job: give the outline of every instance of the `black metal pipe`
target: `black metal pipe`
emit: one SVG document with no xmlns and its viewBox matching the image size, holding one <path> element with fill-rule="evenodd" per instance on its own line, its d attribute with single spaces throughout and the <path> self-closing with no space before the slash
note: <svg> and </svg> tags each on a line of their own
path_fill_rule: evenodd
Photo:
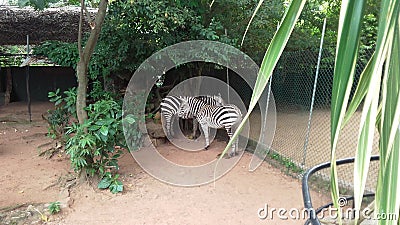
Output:
<svg viewBox="0 0 400 225">
<path fill-rule="evenodd" d="M 305 224 L 309 224 L 310 223 L 313 225 L 321 225 L 321 224 L 317 217 L 317 214 L 323 210 L 323 209 L 333 205 L 333 203 L 330 203 L 324 206 L 320 207 L 316 210 L 313 209 L 308 182 L 309 178 L 315 173 L 320 170 L 328 168 L 332 165 L 329 161 L 324 163 L 320 164 L 313 167 L 306 171 L 303 176 L 302 183 L 302 188 L 303 200 L 305 209 L 309 212 L 308 219 Z M 336 161 L 336 165 L 341 165 L 349 163 L 353 163 L 355 160 L 355 158 L 344 158 L 346 159 L 341 159 Z M 379 160 L 379 156 L 372 156 L 371 161 Z M 367 197 L 375 195 L 371 193 L 369 194 L 365 194 L 364 197 Z M 350 200 L 354 198 L 352 195 L 351 197 L 347 197 L 346 199 Z"/>
</svg>

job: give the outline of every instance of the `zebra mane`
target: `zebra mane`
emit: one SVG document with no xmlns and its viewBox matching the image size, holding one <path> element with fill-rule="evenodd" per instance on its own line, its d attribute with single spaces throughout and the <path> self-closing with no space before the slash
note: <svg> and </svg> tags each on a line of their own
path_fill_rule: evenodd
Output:
<svg viewBox="0 0 400 225">
<path fill-rule="evenodd" d="M 196 96 L 194 97 L 200 100 L 205 101 L 212 99 L 210 100 L 212 100 L 216 103 L 218 104 L 216 105 L 225 105 L 225 102 L 221 96 L 220 92 L 218 95 L 204 95 Z"/>
</svg>

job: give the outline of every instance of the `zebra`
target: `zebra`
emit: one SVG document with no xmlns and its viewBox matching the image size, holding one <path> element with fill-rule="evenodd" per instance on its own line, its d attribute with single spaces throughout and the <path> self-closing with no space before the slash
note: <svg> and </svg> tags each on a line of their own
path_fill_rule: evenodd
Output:
<svg viewBox="0 0 400 225">
<path fill-rule="evenodd" d="M 184 117 L 189 114 L 194 115 L 195 119 L 199 122 L 203 131 L 205 138 L 205 150 L 209 149 L 209 128 L 213 128 L 217 129 L 221 128 L 225 128 L 230 139 L 232 138 L 233 134 L 236 130 L 242 119 L 242 114 L 239 108 L 233 104 L 229 104 L 217 106 L 213 105 L 209 105 L 196 99 L 191 99 L 190 101 L 186 100 L 182 100 L 180 108 L 178 114 L 179 117 Z M 238 147 L 238 138 L 232 146 L 232 150 L 228 157 L 236 156 L 236 150 Z"/>
<path fill-rule="evenodd" d="M 166 134 L 168 138 L 172 138 L 174 136 L 173 127 L 174 116 L 177 115 L 182 102 L 183 101 L 191 101 L 191 99 L 196 99 L 206 104 L 213 105 L 223 105 L 224 102 L 220 94 L 212 96 L 208 95 L 204 95 L 192 97 L 188 96 L 168 96 L 162 99 L 160 106 L 161 110 L 161 114 L 164 120 Z M 190 113 L 184 115 L 183 119 L 193 119 L 193 132 L 192 137 L 195 137 L 197 129 L 197 122 L 194 118 L 194 114 Z"/>
</svg>

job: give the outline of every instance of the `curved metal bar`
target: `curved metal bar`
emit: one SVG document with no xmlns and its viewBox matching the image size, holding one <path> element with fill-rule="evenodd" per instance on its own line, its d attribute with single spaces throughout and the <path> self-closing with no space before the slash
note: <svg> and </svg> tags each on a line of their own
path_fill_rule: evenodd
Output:
<svg viewBox="0 0 400 225">
<path fill-rule="evenodd" d="M 313 208 L 310 193 L 308 182 L 309 178 L 315 173 L 320 170 L 328 168 L 331 166 L 331 162 L 326 162 L 315 166 L 311 168 L 305 172 L 302 181 L 302 190 L 304 206 L 308 213 L 309 213 L 308 217 L 309 217 L 305 224 L 309 224 L 310 223 L 313 225 L 321 225 L 320 221 L 318 220 L 317 215 L 320 212 L 325 208 L 330 206 L 334 203 L 330 203 L 324 206 L 320 207 L 316 210 Z M 341 165 L 349 163 L 353 163 L 355 160 L 355 158 L 344 158 L 346 159 L 341 159 L 336 161 L 336 165 Z M 379 160 L 379 156 L 372 156 L 370 161 L 374 161 Z M 365 194 L 364 197 L 372 196 L 375 194 Z M 347 197 L 346 199 L 350 200 L 354 198 L 352 195 L 351 197 Z"/>
</svg>

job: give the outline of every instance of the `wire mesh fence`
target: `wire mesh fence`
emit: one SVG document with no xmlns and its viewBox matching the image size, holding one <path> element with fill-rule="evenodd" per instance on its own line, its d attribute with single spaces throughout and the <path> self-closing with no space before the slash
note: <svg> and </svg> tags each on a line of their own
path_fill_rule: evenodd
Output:
<svg viewBox="0 0 400 225">
<path fill-rule="evenodd" d="M 276 103 L 277 117 L 277 125 L 273 143 L 271 149 L 279 154 L 288 158 L 294 163 L 301 167 L 306 169 L 323 162 L 330 161 L 330 113 L 334 66 L 334 58 L 335 47 L 325 47 L 321 55 L 322 56 L 318 75 L 316 72 L 319 51 L 318 48 L 299 51 L 284 52 L 280 60 L 277 65 L 272 77 L 272 89 Z M 337 159 L 355 156 L 357 138 L 361 113 L 361 108 L 343 129 L 342 133 L 339 139 L 337 154 Z M 351 188 L 353 181 L 353 167 L 351 165 L 341 168 L 339 175 L 340 182 L 344 188 Z M 360 59 L 356 64 L 357 71 L 354 79 L 358 81 L 362 71 L 374 51 L 365 49 L 360 52 Z M 371 191 L 375 189 L 378 167 L 378 163 L 372 163 L 370 170 L 370 174 L 367 185 L 367 189 Z M 373 155 L 378 153 L 378 137 L 375 135 Z M 329 171 L 325 170 L 319 174 L 323 178 L 329 179 Z M 353 94 L 357 85 L 353 85 L 351 95 Z"/>
</svg>

